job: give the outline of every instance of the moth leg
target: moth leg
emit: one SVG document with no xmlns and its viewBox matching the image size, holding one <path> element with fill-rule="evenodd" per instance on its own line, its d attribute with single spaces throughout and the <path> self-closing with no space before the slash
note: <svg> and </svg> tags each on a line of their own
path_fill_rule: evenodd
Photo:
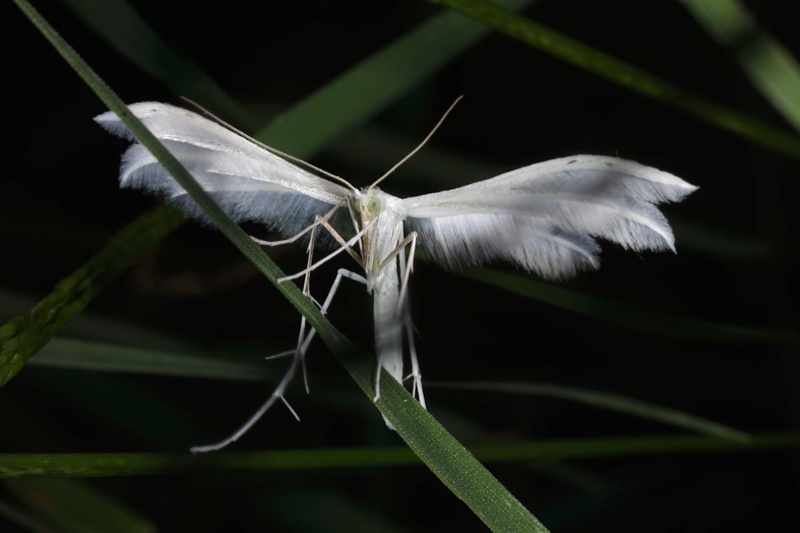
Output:
<svg viewBox="0 0 800 533">
<path fill-rule="evenodd" d="M 262 246 L 268 246 L 273 247 L 292 243 L 296 241 L 315 227 L 317 223 L 315 222 L 299 232 L 295 235 L 286 239 L 269 241 L 250 236 L 250 239 L 256 243 Z"/>
<path fill-rule="evenodd" d="M 308 257 L 307 268 L 295 275 L 277 279 L 279 283 L 304 275 L 303 294 L 314 302 L 319 307 L 319 303 L 310 295 L 310 275 L 315 268 L 343 250 L 347 250 L 360 263 L 360 258 L 354 254 L 350 244 L 346 243 L 338 233 L 327 221 L 317 216 L 316 221 L 329 231 L 334 238 L 343 245 L 340 249 L 315 264 L 313 260 L 313 253 L 316 236 L 317 225 L 313 226 L 307 252 Z M 304 315 L 301 319 L 300 332 L 296 357 L 300 359 L 302 366 L 303 379 L 306 391 L 309 392 L 307 372 L 305 361 L 306 351 L 316 332 L 315 328 L 310 328 L 308 335 L 305 339 L 307 321 Z M 332 286 L 332 290 L 321 307 L 321 312 L 325 314 L 343 274 L 341 269 Z M 348 271 L 343 271 L 348 273 L 347 277 L 357 276 L 366 283 L 363 277 Z M 327 216 L 333 214 L 330 212 Z"/>
<path fill-rule="evenodd" d="M 297 347 L 294 351 L 294 357 L 286 373 L 272 394 L 262 406 L 235 432 L 227 438 L 219 442 L 209 445 L 192 447 L 190 450 L 193 454 L 218 450 L 236 441 L 250 429 L 271 407 L 278 398 L 283 402 L 295 418 L 299 421 L 299 416 L 285 398 L 285 391 L 297 371 L 298 366 L 302 367 L 305 388 L 308 393 L 308 383 L 305 362 L 305 353 L 316 331 L 312 327 L 306 336 L 307 319 L 302 316 Z M 316 237 L 317 222 L 306 228 L 311 231 L 308 252 L 308 265 L 313 264 L 313 250 Z M 302 289 L 304 295 L 310 298 L 310 269 L 307 270 Z M 334 208 L 326 216 L 332 215 L 336 208 Z M 269 357 L 276 357 L 284 354 Z"/>
<path fill-rule="evenodd" d="M 347 278 L 361 283 L 366 285 L 368 281 L 364 277 L 354 272 L 344 269 L 339 269 L 336 277 L 330 288 L 325 300 L 320 309 L 322 314 L 326 315 L 329 307 L 339 287 L 340 283 L 343 278 Z M 308 387 L 305 372 L 305 354 L 316 333 L 316 328 L 310 328 L 307 336 L 302 340 L 302 344 L 298 346 L 297 353 L 302 362 L 304 375 L 304 380 L 306 384 L 306 389 L 308 393 Z M 304 316 L 301 323 L 301 339 L 307 322 Z"/>
<path fill-rule="evenodd" d="M 306 316 L 301 316 L 301 322 L 300 329 L 295 357 L 299 359 L 301 364 L 304 386 L 307 394 L 310 392 L 308 383 L 307 366 L 306 368 L 305 356 L 308 345 L 305 340 L 307 321 Z M 309 267 L 313 262 L 313 252 L 316 239 L 316 234 L 317 226 L 313 224 L 307 250 L 308 259 L 307 264 Z M 304 278 L 302 293 L 318 305 L 311 295 L 310 288 L 310 270 Z M 315 330 L 311 328 L 309 334 L 312 338 Z M 328 214 L 332 214 L 335 210 L 335 208 Z M 316 217 L 317 221 L 320 218 Z"/>
<path fill-rule="evenodd" d="M 364 277 L 354 272 L 344 269 L 340 269 L 323 303 L 320 307 L 321 314 L 325 315 L 337 291 L 343 277 L 357 281 L 366 285 L 368 281 Z M 301 331 L 298 343 L 297 353 L 302 362 L 303 374 L 307 393 L 308 387 L 305 360 L 305 354 L 316 332 L 315 328 L 310 328 L 307 337 L 303 338 L 305 332 L 306 318 L 302 316 L 301 323 Z M 308 257 L 308 267 L 305 272 L 303 291 L 305 295 L 313 300 L 310 294 L 310 275 L 313 268 L 313 247 L 315 236 L 315 230 L 314 230 L 309 244 Z M 329 228 L 329 231 L 335 232 L 334 228 Z"/>
<path fill-rule="evenodd" d="M 335 279 L 331 286 L 324 302 L 320 309 L 323 315 L 327 314 L 328 309 L 339 287 L 340 283 L 343 278 L 347 278 L 366 285 L 368 281 L 364 277 L 354 272 L 340 268 Z M 316 333 L 315 329 L 311 328 L 308 335 L 305 339 L 300 351 L 305 351 Z"/>
<path fill-rule="evenodd" d="M 385 268 L 397 268 L 402 281 L 398 290 L 396 313 L 406 332 L 406 336 L 408 340 L 409 354 L 412 370 L 411 374 L 403 378 L 403 381 L 413 377 L 412 394 L 419 400 L 422 407 L 426 406 L 421 383 L 421 375 L 413 335 L 413 330 L 407 298 L 407 289 L 409 277 L 412 270 L 416 247 L 417 233 L 413 232 L 408 235 L 383 259 L 378 267 L 379 272 Z M 381 354 L 379 350 L 379 362 L 375 377 L 375 384 L 376 394 L 373 401 L 377 401 L 380 397 L 380 369 L 382 365 Z M 410 249 L 406 258 L 406 248 Z"/>
<path fill-rule="evenodd" d="M 307 251 L 308 259 L 306 269 L 295 275 L 277 279 L 278 283 L 304 276 L 302 291 L 304 295 L 312 301 L 325 312 L 327 307 L 324 303 L 322 307 L 310 293 L 310 274 L 317 266 L 343 250 L 347 251 L 355 258 L 357 262 L 361 263 L 360 257 L 353 252 L 351 243 L 345 242 L 339 233 L 330 225 L 329 220 L 341 205 L 336 205 L 327 213 L 321 217 L 317 215 L 314 222 L 295 236 L 282 241 L 263 241 L 253 238 L 255 242 L 268 245 L 284 244 L 298 239 L 307 232 L 311 232 Z M 309 391 L 308 380 L 305 359 L 307 349 L 316 332 L 313 327 L 307 330 L 307 319 L 302 316 L 297 347 L 295 351 L 295 356 L 300 361 L 302 368 L 304 385 L 307 392 Z M 315 264 L 313 258 L 314 249 L 316 241 L 317 231 L 320 226 L 326 229 L 342 247 L 334 253 Z M 334 284 L 338 285 L 339 277 Z M 358 234 L 355 238 L 361 237 Z"/>
<path fill-rule="evenodd" d="M 193 453 L 201 453 L 219 450 L 236 441 L 250 429 L 271 407 L 275 401 L 279 399 L 286 403 L 284 396 L 285 391 L 295 374 L 301 358 L 295 357 L 286 373 L 276 388 L 264 404 L 238 429 L 231 435 L 225 439 L 216 443 L 200 446 L 196 446 L 189 449 Z M 289 406 L 290 410 L 295 417 L 297 416 L 293 409 Z"/>
<path fill-rule="evenodd" d="M 321 225 L 334 233 L 334 237 L 341 241 L 340 237 L 328 222 L 341 205 L 341 204 L 335 206 L 323 216 L 316 215 L 313 223 L 292 237 L 283 240 L 273 241 L 265 241 L 251 236 L 252 240 L 260 245 L 275 246 L 294 242 L 307 233 L 311 233 L 307 249 L 308 260 L 307 267 L 303 272 L 305 274 L 302 291 L 304 295 L 312 301 L 317 307 L 321 307 L 318 301 L 310 293 L 310 274 L 313 269 L 313 253 L 316 241 L 317 229 Z M 300 358 L 302 366 L 303 380 L 306 392 L 309 392 L 307 372 L 305 361 L 305 351 L 303 347 L 309 344 L 305 342 L 307 323 L 306 318 L 302 316 L 297 346 L 294 352 L 296 357 Z M 309 333 L 313 338 L 313 327 Z M 286 352 L 277 355 L 285 355 Z M 279 282 L 285 280 L 280 278 Z"/>
<path fill-rule="evenodd" d="M 250 429 L 272 406 L 279 398 L 287 407 L 296 419 L 300 420 L 297 414 L 285 398 L 285 391 L 296 373 L 298 367 L 302 366 L 305 370 L 305 353 L 316 332 L 313 327 L 305 336 L 306 320 L 304 316 L 301 320 L 301 325 L 297 348 L 293 359 L 287 371 L 273 392 L 263 405 L 237 430 L 227 438 L 213 444 L 193 447 L 189 450 L 193 453 L 201 453 L 219 450 L 236 441 Z M 310 282 L 310 271 L 305 280 L 303 289 L 304 293 L 308 291 Z M 323 306 L 325 310 L 333 297 L 330 293 Z M 338 285 L 339 276 L 333 285 Z M 312 242 L 314 237 L 314 230 L 312 230 Z M 312 261 L 310 253 L 309 262 Z"/>
<path fill-rule="evenodd" d="M 277 359 L 291 355 L 292 355 L 296 354 L 297 350 L 297 348 L 290 350 L 267 356 L 263 359 L 268 360 Z"/>
<path fill-rule="evenodd" d="M 406 378 L 413 378 L 412 391 L 412 395 L 415 396 L 423 408 L 427 409 L 426 402 L 422 385 L 422 377 L 418 361 L 415 345 L 413 331 L 413 326 L 409 309 L 407 308 L 403 312 L 404 317 L 403 319 L 409 347 L 409 352 L 412 371 Z"/>
<path fill-rule="evenodd" d="M 335 205 L 330 211 L 321 217 L 317 215 L 314 222 L 295 235 L 286 239 L 271 241 L 263 240 L 250 236 L 251 240 L 260 245 L 267 246 L 278 246 L 295 242 L 307 233 L 315 228 L 322 223 L 326 223 L 341 206 L 342 205 Z"/>
<path fill-rule="evenodd" d="M 365 285 L 367 284 L 366 278 L 357 273 L 344 269 L 339 269 L 337 276 L 334 281 L 329 290 L 329 292 L 321 309 L 322 314 L 326 314 L 329 307 L 338 289 L 340 283 L 343 278 L 347 278 Z"/>
<path fill-rule="evenodd" d="M 322 220 L 321 224 L 336 241 L 340 246 L 340 250 L 334 253 L 339 253 L 342 249 L 345 251 L 363 268 L 364 264 L 362 257 L 352 248 L 352 242 L 354 239 L 359 240 L 366 230 L 361 231 L 349 241 L 345 241 L 335 228 L 329 224 L 327 220 Z M 328 260 L 328 256 L 316 264 L 308 268 L 313 270 L 313 269 L 323 262 Z"/>
<path fill-rule="evenodd" d="M 399 306 L 405 306 L 406 302 L 408 282 L 413 268 L 417 239 L 417 232 L 411 232 L 398 247 L 402 251 L 399 253 L 400 261 L 400 269 L 402 273 L 402 278 L 399 296 Z M 407 263 L 405 259 L 405 247 L 408 246 L 409 250 Z"/>
<path fill-rule="evenodd" d="M 400 291 L 399 302 L 401 309 L 403 324 L 406 334 L 409 350 L 409 357 L 411 365 L 411 373 L 403 379 L 404 381 L 410 378 L 413 379 L 412 386 L 412 395 L 416 397 L 423 408 L 427 408 L 422 383 L 422 378 L 414 340 L 413 322 L 411 317 L 409 297 L 406 289 L 410 273 L 413 267 L 413 263 L 416 244 L 416 233 L 412 233 L 408 258 L 406 256 L 404 247 L 398 255 L 399 268 L 403 279 Z"/>
<path fill-rule="evenodd" d="M 298 341 L 298 347 L 295 352 L 297 357 L 301 360 L 303 370 L 304 382 L 307 393 L 309 390 L 306 373 L 305 356 L 308 348 L 316 333 L 316 329 L 312 327 L 308 330 L 308 335 L 304 337 L 305 332 L 306 320 L 304 316 L 301 320 L 301 328 L 300 337 Z M 354 272 L 343 269 L 339 269 L 337 276 L 331 286 L 324 302 L 320 308 L 322 315 L 327 314 L 328 309 L 337 291 L 341 281 L 345 277 L 361 283 L 366 284 L 367 282 L 365 278 Z"/>
<path fill-rule="evenodd" d="M 363 260 L 353 249 L 353 245 L 360 240 L 363 235 L 368 231 L 371 226 L 377 219 L 375 219 L 358 232 L 350 239 L 346 242 L 338 233 L 335 229 L 326 222 L 321 223 L 340 244 L 340 248 L 326 256 L 304 270 L 292 275 L 286 276 L 277 280 L 278 282 L 282 282 L 298 278 L 315 269 L 342 252 L 346 251 L 357 261 L 360 266 L 364 266 Z"/>
</svg>

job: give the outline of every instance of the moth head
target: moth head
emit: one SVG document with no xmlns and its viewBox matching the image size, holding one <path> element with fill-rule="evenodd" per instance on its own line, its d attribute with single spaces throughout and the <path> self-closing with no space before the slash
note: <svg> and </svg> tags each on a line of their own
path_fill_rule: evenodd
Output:
<svg viewBox="0 0 800 533">
<path fill-rule="evenodd" d="M 356 208 L 364 220 L 371 220 L 380 213 L 383 207 L 383 203 L 377 189 L 369 188 L 364 190 L 358 195 Z"/>
</svg>

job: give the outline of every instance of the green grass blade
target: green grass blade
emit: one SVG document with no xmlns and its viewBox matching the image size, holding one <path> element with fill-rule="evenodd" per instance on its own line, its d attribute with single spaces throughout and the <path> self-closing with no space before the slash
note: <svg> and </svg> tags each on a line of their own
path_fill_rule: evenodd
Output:
<svg viewBox="0 0 800 533">
<path fill-rule="evenodd" d="M 649 435 L 603 438 L 592 438 L 527 442 L 522 441 L 505 445 L 475 445 L 470 449 L 485 462 L 501 461 L 516 461 L 542 459 L 563 459 L 644 456 L 664 454 L 707 452 L 753 452 L 783 448 L 800 448 L 800 432 L 785 432 L 783 433 L 772 433 L 752 434 L 748 444 L 704 435 Z"/>
<path fill-rule="evenodd" d="M 760 28 L 758 23 L 743 3 L 737 0 L 681 0 L 686 7 L 713 38 L 736 53 L 743 71 L 749 78 L 753 84 L 772 105 L 796 130 L 800 130 L 800 66 L 793 56 L 778 42 Z"/>
<path fill-rule="evenodd" d="M 551 397 L 615 411 L 685 429 L 699 433 L 743 443 L 750 443 L 750 435 L 725 425 L 677 410 L 630 398 L 615 394 L 582 388 L 543 383 L 483 382 L 434 382 L 429 385 L 441 388 L 478 391 L 486 391 Z"/>
<path fill-rule="evenodd" d="M 335 329 L 294 284 L 276 282 L 284 274 L 246 234 L 221 210 L 166 148 L 130 113 L 125 105 L 116 95 L 25 0 L 14 1 L 103 102 L 120 117 L 131 132 L 159 161 L 202 209 L 215 226 L 245 255 L 308 320 L 325 343 L 343 364 L 370 398 L 374 396 L 371 383 L 372 363 L 352 342 Z M 547 531 L 536 518 L 515 498 L 459 443 L 414 400 L 407 391 L 384 371 L 382 399 L 375 404 L 393 424 L 398 433 L 449 489 L 472 509 L 474 513 L 492 529 L 499 531 Z"/>
<path fill-rule="evenodd" d="M 638 331 L 681 339 L 715 343 L 730 342 L 766 343 L 779 345 L 800 346 L 800 335 L 794 332 L 764 329 L 693 319 L 689 319 L 630 304 L 624 304 L 598 297 L 581 293 L 519 275 L 497 271 L 484 270 L 465 273 L 466 277 L 501 288 L 510 292 L 558 307 L 570 311 Z"/>
<path fill-rule="evenodd" d="M 447 487 L 467 504 L 479 518 L 495 531 L 547 531 L 541 523 L 515 498 L 503 487 L 495 477 L 424 409 L 411 396 L 404 387 L 394 380 L 383 369 L 381 381 L 381 398 L 375 403 L 413 452 L 423 460 Z M 336 356 L 367 396 L 373 399 L 374 393 L 371 365 L 367 359 L 354 356 L 353 352 L 337 352 Z"/>
<path fill-rule="evenodd" d="M 796 159 L 800 159 L 800 138 L 747 115 L 699 97 L 684 89 L 638 68 L 507 10 L 487 0 L 430 0 L 436 3 L 448 6 L 488 25 L 507 35 L 574 65 L 614 82 L 633 91 L 668 104 L 718 127 L 740 136 L 752 142 Z"/>
<path fill-rule="evenodd" d="M 225 452 L 195 456 L 171 453 L 70 453 L 48 454 L 0 454 L 0 479 L 51 477 L 83 477 L 140 476 L 216 471 L 291 471 L 367 467 L 418 465 L 419 461 L 406 447 L 393 447 L 298 449 L 232 453 Z M 470 452 L 485 462 L 515 462 L 545 459 L 587 459 L 591 458 L 645 456 L 663 454 L 710 452 L 755 452 L 800 447 L 800 432 L 756 433 L 747 445 L 729 440 L 701 435 L 643 435 L 615 437 L 526 441 L 470 445 Z"/>
<path fill-rule="evenodd" d="M 57 284 L 54 291 L 47 296 L 30 312 L 12 319 L 0 327 L 0 386 L 4 385 L 25 365 L 26 361 L 49 341 L 52 336 L 84 309 L 89 302 L 111 281 L 129 266 L 131 262 L 153 246 L 181 224 L 183 216 L 171 208 L 163 207 L 142 216 L 119 232 L 81 268 Z"/>
<path fill-rule="evenodd" d="M 186 355 L 160 351 L 78 340 L 54 338 L 34 356 L 28 363 L 37 366 L 98 371 L 214 379 L 252 381 L 264 381 L 272 375 L 261 365 L 251 362 L 192 355 Z"/>
</svg>

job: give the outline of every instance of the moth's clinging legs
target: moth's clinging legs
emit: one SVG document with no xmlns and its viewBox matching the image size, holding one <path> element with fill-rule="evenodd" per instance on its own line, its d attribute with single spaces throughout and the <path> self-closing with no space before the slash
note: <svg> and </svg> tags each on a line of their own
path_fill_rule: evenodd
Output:
<svg viewBox="0 0 800 533">
<path fill-rule="evenodd" d="M 315 269 L 342 252 L 347 251 L 363 268 L 364 264 L 362 259 L 353 249 L 353 245 L 360 240 L 363 235 L 367 232 L 375 220 L 373 220 L 358 232 L 352 238 L 345 242 L 334 228 L 326 222 L 321 223 L 341 245 L 337 250 L 329 254 L 322 259 L 318 261 L 308 268 L 295 274 L 278 279 L 278 283 L 298 278 Z"/>
<path fill-rule="evenodd" d="M 287 387 L 296 372 L 300 359 L 295 357 L 286 373 L 274 391 L 263 405 L 237 430 L 230 436 L 223 440 L 213 444 L 193 447 L 189 450 L 193 453 L 201 453 L 219 450 L 239 439 L 244 434 L 267 412 L 277 399 L 281 399 L 287 406 L 294 416 L 298 418 L 296 413 L 289 405 L 285 398 L 284 394 Z"/>
<path fill-rule="evenodd" d="M 277 399 L 281 399 L 293 415 L 299 419 L 296 412 L 291 407 L 285 398 L 285 391 L 297 371 L 298 366 L 305 365 L 305 354 L 317 330 L 311 327 L 306 336 L 305 331 L 307 323 L 304 316 L 301 320 L 300 334 L 298 340 L 298 347 L 295 352 L 295 356 L 288 370 L 274 391 L 264 404 L 235 432 L 227 438 L 214 444 L 190 448 L 193 453 L 199 453 L 219 450 L 236 441 L 252 427 L 271 407 Z M 340 269 L 321 308 L 321 312 L 325 314 L 329 307 L 343 277 L 351 279 L 366 284 L 366 278 L 345 269 Z M 304 270 L 305 277 L 303 287 L 303 293 L 310 296 L 310 274 L 313 269 L 313 247 L 316 236 L 316 228 L 319 223 L 332 230 L 325 221 L 317 220 L 311 227 L 311 237 L 309 245 L 309 267 Z"/>
<path fill-rule="evenodd" d="M 410 242 L 410 249 L 407 260 L 406 258 L 404 246 L 398 256 L 399 269 L 402 275 L 402 280 L 398 304 L 401 308 L 402 319 L 406 334 L 409 350 L 409 355 L 412 372 L 403 379 L 413 379 L 412 388 L 412 395 L 418 399 L 423 408 L 427 408 L 422 385 L 422 378 L 415 347 L 413 327 L 413 323 L 411 318 L 410 305 L 408 294 L 406 290 L 410 273 L 413 267 L 414 254 L 416 246 L 416 233 L 412 233 L 409 237 L 413 237 Z"/>
<path fill-rule="evenodd" d="M 315 216 L 314 222 L 293 236 L 282 240 L 269 241 L 256 238 L 251 236 L 251 239 L 257 244 L 270 247 L 293 243 L 310 231 L 313 231 L 318 225 L 326 223 L 341 206 L 342 205 L 335 205 L 334 207 L 321 217 L 319 215 Z"/>
</svg>

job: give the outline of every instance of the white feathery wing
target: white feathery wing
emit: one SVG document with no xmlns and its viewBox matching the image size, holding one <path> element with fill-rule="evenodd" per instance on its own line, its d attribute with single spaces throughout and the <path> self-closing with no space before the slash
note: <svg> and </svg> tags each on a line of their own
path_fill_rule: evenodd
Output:
<svg viewBox="0 0 800 533">
<path fill-rule="evenodd" d="M 605 156 L 580 155 L 543 162 L 449 191 L 401 199 L 370 186 L 359 191 L 313 175 L 226 128 L 189 111 L 166 104 L 147 102 L 130 105 L 131 111 L 152 131 L 235 221 L 257 221 L 289 238 L 311 227 L 325 227 L 342 250 L 350 252 L 363 268 L 365 276 L 341 269 L 322 307 L 325 312 L 343 276 L 365 283 L 374 300 L 375 340 L 378 362 L 375 381 L 376 400 L 379 396 L 380 371 L 383 367 L 398 381 L 403 382 L 403 353 L 407 349 L 412 367 L 413 393 L 425 405 L 405 292 L 416 248 L 446 268 L 475 266 L 498 260 L 510 262 L 550 279 L 568 278 L 581 270 L 599 267 L 597 236 L 634 250 L 674 250 L 674 238 L 668 222 L 655 204 L 681 200 L 697 188 L 673 175 L 633 162 Z M 205 218 L 191 198 L 141 144 L 135 143 L 123 156 L 120 185 L 167 195 L 168 200 L 196 218 Z M 192 448 L 196 451 L 216 450 L 238 439 L 278 398 L 285 402 L 284 392 L 315 331 L 305 332 L 305 321 L 301 322 L 301 338 L 291 367 L 267 403 L 232 436 L 214 445 Z M 116 115 L 108 111 L 94 119 L 109 132 L 134 140 Z M 330 218 L 332 209 L 350 210 L 350 217 Z M 346 243 L 339 233 L 353 237 Z M 313 265 L 301 274 L 309 275 Z"/>
<path fill-rule="evenodd" d="M 186 109 L 155 102 L 140 102 L 128 107 L 183 165 L 226 212 L 237 222 L 255 221 L 283 234 L 292 235 L 309 226 L 317 215 L 323 216 L 335 205 L 340 205 L 352 192 L 347 188 L 312 174 L 292 164 L 226 128 Z M 204 220 L 204 215 L 197 205 L 145 147 L 137 143 L 129 148 L 123 157 L 120 174 L 120 186 L 164 194 L 169 201 L 191 216 Z M 94 120 L 111 133 L 135 141 L 125 126 L 112 111 L 96 116 Z"/>
<path fill-rule="evenodd" d="M 679 201 L 697 188 L 668 173 L 630 161 L 604 156 L 579 155 L 538 163 L 456 189 L 405 199 L 400 204 L 406 216 L 406 227 L 419 235 L 419 247 L 441 264 L 451 268 L 484 264 L 493 260 L 506 260 L 548 278 L 557 279 L 573 276 L 579 270 L 598 267 L 599 246 L 593 238 L 601 237 L 633 250 L 674 250 L 674 239 L 669 223 L 654 204 Z"/>
</svg>

